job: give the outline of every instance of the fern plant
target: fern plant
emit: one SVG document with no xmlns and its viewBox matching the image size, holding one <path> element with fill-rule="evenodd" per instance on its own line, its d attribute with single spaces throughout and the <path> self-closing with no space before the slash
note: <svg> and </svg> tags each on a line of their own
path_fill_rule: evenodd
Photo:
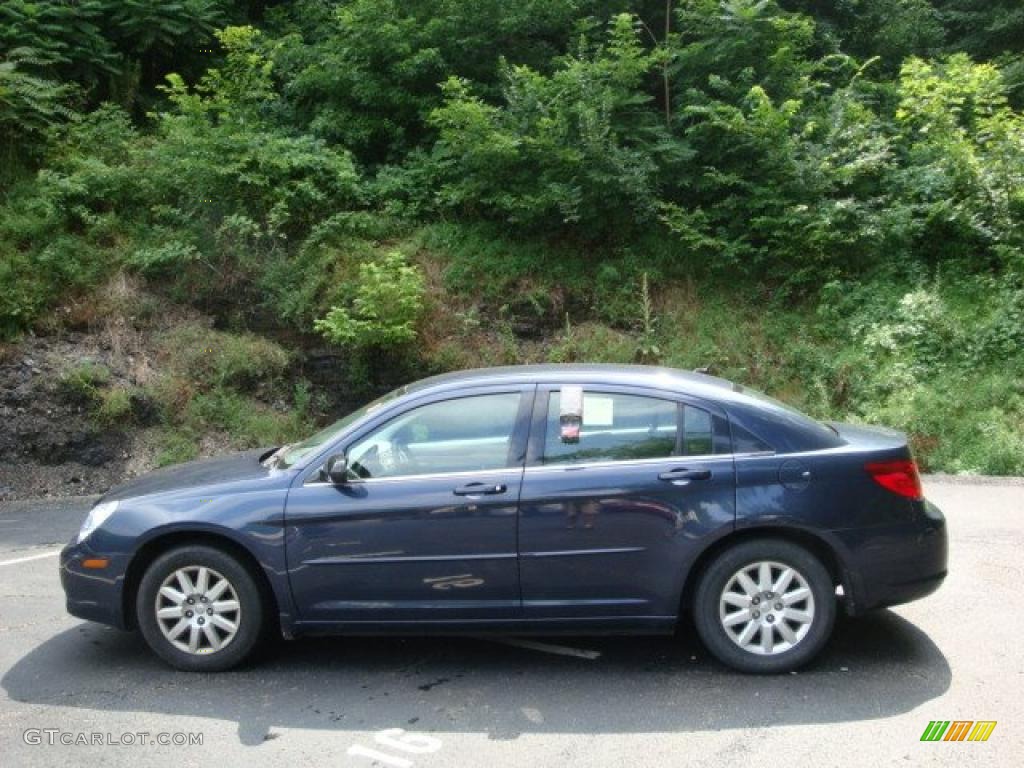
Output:
<svg viewBox="0 0 1024 768">
<path fill-rule="evenodd" d="M 47 130 L 58 123 L 71 118 L 73 114 L 66 104 L 73 88 L 31 73 L 28 68 L 45 66 L 49 61 L 37 51 L 31 48 L 21 47 L 10 50 L 0 61 L 0 140 L 5 160 L 4 167 L 9 169 L 15 160 L 15 153 L 22 153 L 27 149 L 31 154 L 41 143 L 41 139 Z"/>
</svg>

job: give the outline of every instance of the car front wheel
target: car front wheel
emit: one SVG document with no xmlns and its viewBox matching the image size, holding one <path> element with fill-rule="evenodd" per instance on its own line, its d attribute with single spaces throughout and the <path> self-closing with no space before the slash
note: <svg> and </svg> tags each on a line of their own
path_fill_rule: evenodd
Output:
<svg viewBox="0 0 1024 768">
<path fill-rule="evenodd" d="M 257 583 L 246 567 L 230 555 L 218 549 L 203 545 L 190 545 L 173 549 L 156 558 L 143 575 L 137 595 L 136 608 L 139 626 L 146 641 L 153 651 L 174 667 L 187 671 L 212 672 L 226 670 L 244 661 L 258 645 L 264 625 L 264 609 Z"/>
<path fill-rule="evenodd" d="M 836 611 L 835 591 L 829 573 L 818 559 L 805 549 L 790 542 L 772 539 L 760 539 L 739 543 L 717 556 L 703 573 L 695 595 L 694 618 L 698 633 L 709 651 L 723 663 L 744 672 L 777 673 L 792 670 L 808 662 L 823 648 L 831 633 Z"/>
</svg>

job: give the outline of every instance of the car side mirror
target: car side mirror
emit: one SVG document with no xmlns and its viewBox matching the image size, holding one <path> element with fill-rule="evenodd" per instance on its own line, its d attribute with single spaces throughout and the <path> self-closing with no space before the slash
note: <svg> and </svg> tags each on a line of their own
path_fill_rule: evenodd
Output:
<svg viewBox="0 0 1024 768">
<path fill-rule="evenodd" d="M 325 469 L 323 473 L 330 482 L 334 484 L 343 484 L 347 482 L 349 478 L 349 473 L 347 457 L 343 455 L 336 455 L 328 458 L 325 465 Z"/>
</svg>

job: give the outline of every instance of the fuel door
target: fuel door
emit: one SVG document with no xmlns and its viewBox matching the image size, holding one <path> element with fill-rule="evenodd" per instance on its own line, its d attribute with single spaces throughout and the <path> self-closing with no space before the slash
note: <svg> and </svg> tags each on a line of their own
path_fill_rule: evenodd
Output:
<svg viewBox="0 0 1024 768">
<path fill-rule="evenodd" d="M 788 459 L 780 466 L 779 473 L 779 481 L 786 489 L 796 491 L 802 491 L 811 483 L 812 475 L 810 468 L 804 462 L 794 459 Z"/>
</svg>

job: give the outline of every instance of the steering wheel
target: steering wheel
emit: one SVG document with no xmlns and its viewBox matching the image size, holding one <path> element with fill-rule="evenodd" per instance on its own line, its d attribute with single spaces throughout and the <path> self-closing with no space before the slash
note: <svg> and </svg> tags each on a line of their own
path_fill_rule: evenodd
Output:
<svg viewBox="0 0 1024 768">
<path fill-rule="evenodd" d="M 378 450 L 377 460 L 384 472 L 383 473 L 388 475 L 395 474 L 397 470 L 405 469 L 412 465 L 413 461 L 406 444 L 398 438 L 394 438 L 386 443 L 383 450 Z"/>
<path fill-rule="evenodd" d="M 407 467 L 413 464 L 413 460 L 408 450 L 407 444 L 402 440 L 396 438 L 391 444 L 394 458 L 396 464 L 403 467 Z"/>
</svg>

